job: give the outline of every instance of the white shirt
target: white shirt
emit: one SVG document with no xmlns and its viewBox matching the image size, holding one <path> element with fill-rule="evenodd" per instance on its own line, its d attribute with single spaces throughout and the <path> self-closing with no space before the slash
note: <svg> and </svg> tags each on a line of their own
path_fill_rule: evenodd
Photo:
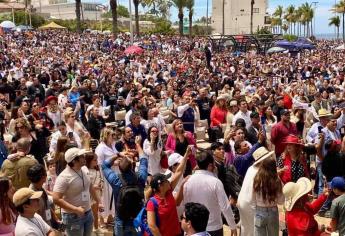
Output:
<svg viewBox="0 0 345 236">
<path fill-rule="evenodd" d="M 227 221 L 231 229 L 235 229 L 236 225 L 230 203 L 225 192 L 222 182 L 217 178 L 211 172 L 204 170 L 197 170 L 189 179 L 184 186 L 184 202 L 194 202 L 202 204 L 206 206 L 210 213 L 207 227 L 207 231 L 215 231 L 223 228 L 223 224 L 221 214 L 222 212 Z"/>
<path fill-rule="evenodd" d="M 66 105 L 68 101 L 68 97 L 61 93 L 60 95 L 59 93 L 58 100 L 58 104 L 60 109 L 63 110 L 66 108 Z"/>
<path fill-rule="evenodd" d="M 157 150 L 152 150 L 150 141 L 147 139 L 146 139 L 143 144 L 143 149 L 144 153 L 148 156 L 148 173 L 152 175 L 158 174 L 159 173 L 163 173 L 163 171 L 160 164 L 162 149 L 162 144 L 160 140 L 157 145 Z"/>
<path fill-rule="evenodd" d="M 236 121 L 241 118 L 242 120 L 243 118 L 246 124 L 246 129 L 248 129 L 251 125 L 252 124 L 250 116 L 251 112 L 249 111 L 248 111 L 245 113 L 241 112 L 243 111 L 238 111 L 234 116 L 232 121 L 232 125 L 236 126 L 235 125 Z"/>
<path fill-rule="evenodd" d="M 41 216 L 36 213 L 35 213 L 34 217 L 29 219 L 30 218 L 23 217 L 20 215 L 18 216 L 15 231 L 15 235 L 18 236 L 46 236 L 47 234 L 51 229 L 51 227 L 43 220 Z"/>
<path fill-rule="evenodd" d="M 126 114 L 125 117 L 125 124 L 127 127 L 130 123 L 130 117 L 133 112 L 131 108 Z"/>
<path fill-rule="evenodd" d="M 63 136 L 61 132 L 59 130 L 55 132 L 51 135 L 51 140 L 49 150 L 50 153 L 55 153 L 56 151 L 58 139 L 62 136 Z M 80 139 L 78 135 L 74 132 L 73 133 L 74 140 L 75 140 L 78 147 L 79 148 L 81 148 L 82 147 Z"/>
</svg>

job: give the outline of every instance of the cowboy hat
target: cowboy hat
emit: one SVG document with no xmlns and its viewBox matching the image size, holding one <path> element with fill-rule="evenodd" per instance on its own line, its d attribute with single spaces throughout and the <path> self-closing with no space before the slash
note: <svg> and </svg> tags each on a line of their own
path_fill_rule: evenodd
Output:
<svg viewBox="0 0 345 236">
<path fill-rule="evenodd" d="M 221 99 L 225 100 L 225 101 L 229 99 L 229 95 L 223 94 L 222 94 L 218 96 L 216 100 L 217 101 L 221 100 Z"/>
<path fill-rule="evenodd" d="M 283 142 L 283 144 L 293 144 L 297 145 L 304 146 L 304 145 L 301 139 L 300 139 L 296 136 L 291 134 L 287 136 Z"/>
<path fill-rule="evenodd" d="M 292 182 L 287 183 L 283 188 L 283 193 L 285 197 L 285 201 L 284 206 L 287 211 L 291 211 L 296 201 L 306 194 L 310 192 L 312 188 L 312 184 L 308 178 L 303 177 L 298 179 L 296 183 Z"/>
<path fill-rule="evenodd" d="M 254 164 L 258 164 L 259 163 L 265 159 L 269 157 L 273 156 L 274 152 L 275 151 L 268 151 L 265 147 L 261 147 L 259 148 L 253 153 L 253 157 L 255 161 Z"/>
<path fill-rule="evenodd" d="M 332 115 L 332 113 L 331 113 L 325 109 L 323 109 L 323 108 L 319 110 L 318 113 L 318 118 L 322 118 L 331 117 Z"/>
</svg>

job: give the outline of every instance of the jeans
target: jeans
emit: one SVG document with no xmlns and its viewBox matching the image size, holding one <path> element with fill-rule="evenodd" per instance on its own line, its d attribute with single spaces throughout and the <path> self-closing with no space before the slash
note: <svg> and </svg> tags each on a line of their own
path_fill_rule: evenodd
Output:
<svg viewBox="0 0 345 236">
<path fill-rule="evenodd" d="M 62 213 L 62 218 L 63 222 L 66 226 L 66 232 L 67 236 L 90 236 L 92 235 L 93 227 L 93 219 L 94 221 L 93 215 L 91 210 L 85 212 L 85 215 L 81 217 L 78 217 L 78 215 L 73 213 Z"/>
<path fill-rule="evenodd" d="M 316 185 L 317 183 L 317 196 L 320 196 L 323 192 L 324 186 L 324 182 L 322 170 L 322 163 L 318 163 L 317 167 L 316 168 L 317 174 L 317 178 L 315 178 L 319 181 L 318 182 L 314 184 Z"/>
<path fill-rule="evenodd" d="M 114 232 L 116 236 L 130 236 L 137 235 L 137 233 L 133 225 L 133 221 L 125 222 L 124 222 L 120 219 L 117 217 L 115 217 L 115 219 Z"/>
<path fill-rule="evenodd" d="M 323 205 L 319 211 L 320 212 L 325 212 L 329 210 L 330 210 L 332 203 L 332 202 L 335 197 L 335 193 L 334 195 L 333 190 L 327 197 L 327 198 Z M 331 186 L 331 182 L 328 182 L 328 186 Z"/>
<path fill-rule="evenodd" d="M 254 225 L 255 223 L 254 234 L 256 236 L 278 236 L 279 234 L 279 215 L 278 208 L 276 207 L 261 207 L 257 206 L 256 209 L 255 214 Z"/>
</svg>

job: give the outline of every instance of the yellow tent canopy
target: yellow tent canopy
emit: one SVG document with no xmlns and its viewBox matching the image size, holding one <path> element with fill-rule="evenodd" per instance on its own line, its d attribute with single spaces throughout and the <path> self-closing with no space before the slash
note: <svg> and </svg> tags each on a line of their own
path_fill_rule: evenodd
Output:
<svg viewBox="0 0 345 236">
<path fill-rule="evenodd" d="M 43 26 L 39 27 L 39 29 L 44 29 L 42 30 L 47 29 L 66 29 L 66 27 L 61 26 L 55 23 L 56 22 L 52 22 L 48 24 Z"/>
</svg>

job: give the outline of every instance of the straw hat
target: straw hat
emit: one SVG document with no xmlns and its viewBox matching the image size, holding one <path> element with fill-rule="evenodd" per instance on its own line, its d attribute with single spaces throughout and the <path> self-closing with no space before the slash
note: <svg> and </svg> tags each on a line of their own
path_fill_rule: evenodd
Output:
<svg viewBox="0 0 345 236">
<path fill-rule="evenodd" d="M 259 148 L 253 153 L 253 157 L 255 161 L 254 164 L 257 164 L 261 162 L 265 159 L 269 157 L 273 156 L 274 152 L 275 151 L 268 151 L 265 147 L 261 147 Z"/>
<path fill-rule="evenodd" d="M 222 99 L 226 101 L 229 99 L 229 95 L 225 94 L 221 94 L 217 97 L 216 101 L 222 100 Z"/>
<path fill-rule="evenodd" d="M 296 183 L 292 182 L 287 183 L 283 188 L 283 193 L 285 197 L 285 201 L 284 206 L 287 211 L 291 211 L 293 207 L 297 200 L 301 198 L 303 196 L 311 191 L 312 187 L 311 181 L 307 178 L 303 177 L 299 179 L 298 179 Z"/>
<path fill-rule="evenodd" d="M 318 117 L 321 118 L 331 117 L 332 115 L 332 113 L 331 113 L 325 109 L 323 109 L 323 108 L 319 110 L 318 113 Z"/>
<path fill-rule="evenodd" d="M 42 195 L 43 192 L 41 191 L 34 191 L 28 188 L 22 188 L 15 192 L 15 193 L 13 196 L 13 202 L 15 206 L 17 206 L 21 205 L 27 201 L 27 200 L 32 199 L 39 199 Z"/>
</svg>

